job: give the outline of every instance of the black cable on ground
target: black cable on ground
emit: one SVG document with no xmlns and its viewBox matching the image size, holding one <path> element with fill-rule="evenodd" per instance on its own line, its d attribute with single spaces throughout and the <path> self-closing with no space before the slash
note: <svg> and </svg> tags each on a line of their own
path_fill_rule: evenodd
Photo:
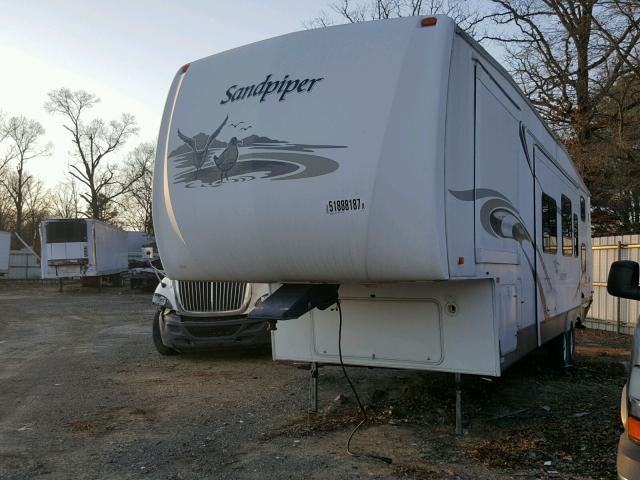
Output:
<svg viewBox="0 0 640 480">
<path fill-rule="evenodd" d="M 349 455 L 355 457 L 367 457 L 383 461 L 384 462 L 390 464 L 392 463 L 392 459 L 388 457 L 371 454 L 357 454 L 351 451 L 350 446 L 352 440 L 356 432 L 369 420 L 364 406 L 361 401 L 356 389 L 348 374 L 343 361 L 342 350 L 342 322 L 343 324 L 341 305 L 339 299 L 336 303 L 339 315 L 338 346 L 339 359 L 341 368 L 344 376 L 348 383 L 354 395 L 362 415 L 362 420 L 358 423 L 349 436 L 347 443 L 346 450 Z"/>
</svg>

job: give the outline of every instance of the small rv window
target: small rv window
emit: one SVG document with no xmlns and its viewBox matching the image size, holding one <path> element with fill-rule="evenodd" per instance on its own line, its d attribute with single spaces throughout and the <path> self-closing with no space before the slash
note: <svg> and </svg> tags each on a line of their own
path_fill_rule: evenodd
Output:
<svg viewBox="0 0 640 480">
<path fill-rule="evenodd" d="M 65 220 L 63 221 L 57 221 L 46 223 L 46 243 L 87 242 L 87 225 L 85 220 Z"/>
<path fill-rule="evenodd" d="M 557 208 L 555 199 L 543 193 L 542 196 L 542 235 L 543 251 L 546 253 L 557 253 Z"/>
<path fill-rule="evenodd" d="M 581 261 L 581 265 L 582 273 L 586 273 L 587 268 L 586 247 L 585 243 L 582 243 L 580 249 Z"/>
<path fill-rule="evenodd" d="M 578 253 L 579 247 L 578 249 L 579 241 L 579 229 L 578 218 L 577 214 L 573 214 L 573 242 L 574 252 L 573 252 L 575 257 L 578 257 Z"/>
<path fill-rule="evenodd" d="M 584 197 L 581 196 L 580 199 L 580 216 L 582 221 L 585 221 L 586 219 L 586 203 Z"/>
<path fill-rule="evenodd" d="M 572 217 L 572 207 L 571 200 L 563 194 L 561 198 L 562 244 L 562 252 L 564 256 L 573 256 L 573 240 Z"/>
</svg>

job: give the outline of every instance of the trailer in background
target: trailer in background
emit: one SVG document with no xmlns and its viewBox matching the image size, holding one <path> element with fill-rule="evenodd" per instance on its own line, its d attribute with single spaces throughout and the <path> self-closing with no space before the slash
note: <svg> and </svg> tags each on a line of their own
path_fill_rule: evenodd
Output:
<svg viewBox="0 0 640 480">
<path fill-rule="evenodd" d="M 128 269 L 128 239 L 127 232 L 101 221 L 93 219 L 48 219 L 41 222 L 40 228 L 41 248 L 41 257 L 42 279 L 78 277 L 100 277 L 118 274 Z"/>
<path fill-rule="evenodd" d="M 127 231 L 128 245 L 128 256 L 129 260 L 145 260 L 150 257 L 148 256 L 146 247 L 151 244 L 155 243 L 155 237 L 145 232 L 137 231 Z"/>
<path fill-rule="evenodd" d="M 6 275 L 9 271 L 9 260 L 10 252 L 11 234 L 10 232 L 0 231 L 0 276 Z"/>
</svg>

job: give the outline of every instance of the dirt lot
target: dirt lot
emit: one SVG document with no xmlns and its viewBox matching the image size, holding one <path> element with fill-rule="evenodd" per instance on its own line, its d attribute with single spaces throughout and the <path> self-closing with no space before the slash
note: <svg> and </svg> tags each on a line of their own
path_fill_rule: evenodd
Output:
<svg viewBox="0 0 640 480">
<path fill-rule="evenodd" d="M 464 378 L 465 436 L 454 436 L 454 399 L 452 375 L 351 368 L 350 373 L 375 418 L 354 437 L 353 449 L 393 457 L 392 465 L 367 458 L 350 458 L 345 452 L 345 440 L 358 419 L 355 403 L 338 367 L 323 367 L 320 374 L 320 416 L 307 415 L 309 371 L 292 365 L 272 362 L 268 351 L 235 351 L 161 358 L 154 350 L 150 339 L 151 295 L 110 288 L 99 291 L 71 286 L 61 295 L 54 285 L 0 282 L 0 479 L 58 478 L 63 479 L 148 478 L 177 479 L 278 479 L 411 478 L 458 479 L 615 478 L 615 449 L 619 432 L 619 398 L 625 375 L 622 362 L 628 358 L 631 338 L 591 331 L 579 331 L 577 367 L 552 371 L 529 359 L 500 379 Z"/>
</svg>

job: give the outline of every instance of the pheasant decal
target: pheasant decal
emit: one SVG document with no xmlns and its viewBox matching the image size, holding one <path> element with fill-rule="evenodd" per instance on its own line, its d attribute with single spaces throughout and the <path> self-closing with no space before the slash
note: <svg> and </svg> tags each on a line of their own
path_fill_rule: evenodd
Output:
<svg viewBox="0 0 640 480">
<path fill-rule="evenodd" d="M 227 115 L 221 124 L 208 138 L 203 148 L 199 149 L 195 137 L 190 137 L 184 134 L 178 129 L 178 135 L 181 140 L 191 148 L 192 163 L 198 173 L 208 158 L 208 152 L 211 144 L 221 131 L 222 129 L 228 121 L 228 117 Z"/>
</svg>

